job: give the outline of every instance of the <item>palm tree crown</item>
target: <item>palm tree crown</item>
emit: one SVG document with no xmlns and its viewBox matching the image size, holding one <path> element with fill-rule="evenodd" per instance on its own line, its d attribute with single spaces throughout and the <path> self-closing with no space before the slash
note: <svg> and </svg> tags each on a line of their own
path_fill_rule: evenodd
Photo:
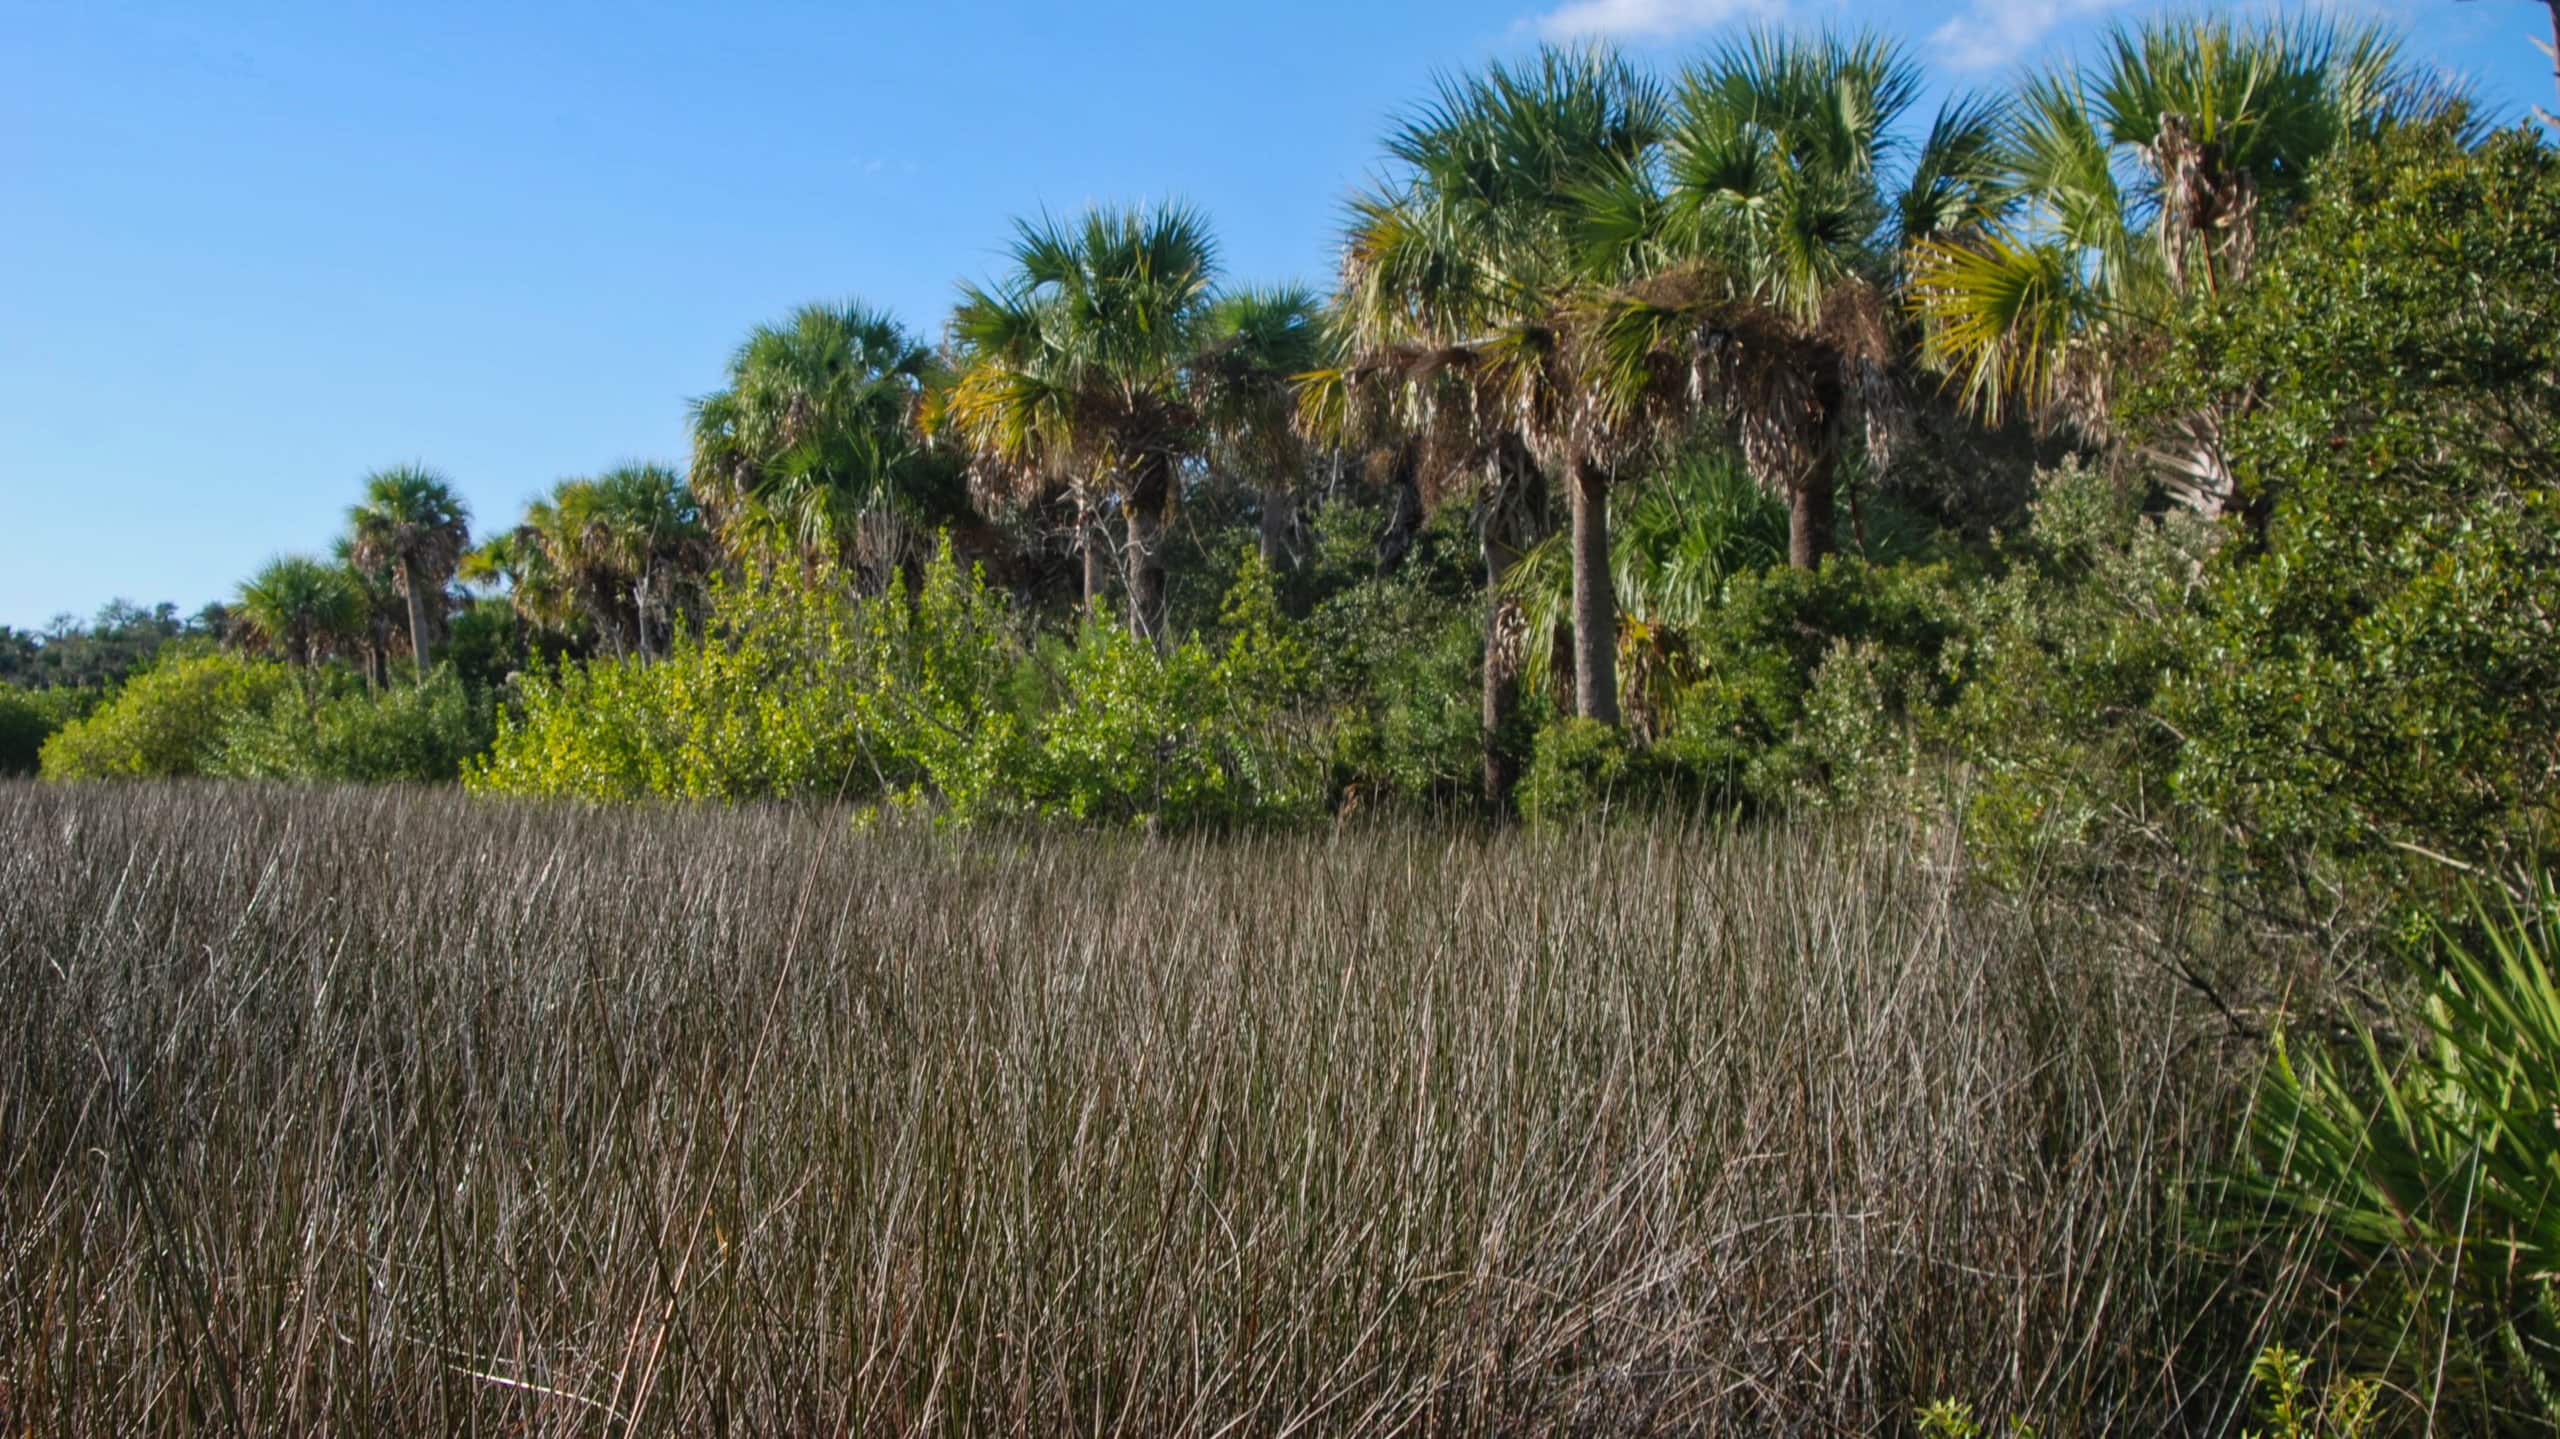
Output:
<svg viewBox="0 0 2560 1439">
<path fill-rule="evenodd" d="M 1192 391 L 1209 438 L 1211 463 L 1259 488 L 1261 495 L 1261 548 L 1265 564 L 1278 565 L 1290 520 L 1292 486 L 1305 467 L 1306 446 L 1295 422 L 1295 381 L 1317 367 L 1323 354 L 1323 308 L 1313 293 L 1301 285 L 1236 289 L 1217 298 L 1203 326 L 1203 348 L 1191 365 Z"/>
<path fill-rule="evenodd" d="M 287 556 L 271 561 L 240 586 L 233 611 L 239 624 L 255 641 L 281 652 L 292 665 L 314 665 L 335 647 L 359 635 L 363 622 L 363 600 L 352 575 L 342 566 L 303 556 Z"/>
<path fill-rule="evenodd" d="M 1963 96 L 1944 105 L 1905 166 L 1901 128 L 1919 92 L 1918 70 L 1898 45 L 1875 36 L 1761 32 L 1724 48 L 1685 73 L 1659 172 L 1630 173 L 1613 192 L 1593 196 L 1590 234 L 1638 278 L 1587 305 L 1581 331 L 1591 442 L 1619 452 L 1688 426 L 1699 406 L 1736 420 L 1745 458 L 1758 481 L 1791 502 L 1789 561 L 1809 567 L 1833 546 L 1835 469 L 1854 429 L 1879 467 L 1889 459 L 1895 401 L 1890 294 L 1900 279 L 1898 257 L 1919 238 L 1965 233 L 1998 212 L 1989 163 L 1999 110 Z"/>
<path fill-rule="evenodd" d="M 2003 211 L 1975 232 L 1913 237 L 1911 303 L 1926 326 L 1929 356 L 1972 409 L 1996 420 L 2016 410 L 2102 433 L 2110 401 L 2109 375 L 2131 357 L 2109 353 L 2118 340 L 2142 332 L 2176 295 L 2190 287 L 2219 288 L 2245 276 L 2266 220 L 2296 204 L 2313 165 L 2389 120 L 2441 114 L 2460 96 L 2407 64 L 2394 37 L 2377 26 L 2310 19 L 2244 25 L 2216 16 L 2116 28 L 2093 65 L 2030 76 L 1993 149 Z"/>
<path fill-rule="evenodd" d="M 366 478 L 363 499 L 350 510 L 353 561 L 362 567 L 389 571 L 407 603 L 413 653 L 422 680 L 432 660 L 432 625 L 441 621 L 445 588 L 469 546 L 468 509 L 445 478 L 432 470 L 411 464 L 378 471 Z M 427 603 L 430 594 L 436 599 L 432 611 Z"/>
<path fill-rule="evenodd" d="M 721 528 L 733 536 L 758 527 L 774 527 L 807 554 L 841 557 L 854 545 L 862 520 L 884 514 L 919 523 L 945 518 L 957 503 L 956 475 L 923 442 L 916 424 L 927 393 L 941 373 L 932 352 L 885 312 L 852 303 L 804 305 L 780 325 L 758 326 L 729 360 L 727 387 L 692 403 L 694 449 L 691 483 Z"/>
<path fill-rule="evenodd" d="M 1116 493 L 1126 520 L 1131 629 L 1150 638 L 1163 632 L 1163 568 L 1160 535 L 1180 461 L 1193 447 L 1198 417 L 1188 393 L 1188 369 L 1200 351 L 1218 272 L 1217 246 L 1202 215 L 1186 206 L 1160 205 L 1149 208 L 1096 207 L 1074 221 L 1019 222 L 1008 273 L 992 287 L 965 285 L 951 325 L 961 368 L 938 417 L 982 459 L 981 474 L 1021 493 L 1063 481 L 1077 494 L 1085 528 L 1088 604 L 1099 575 L 1092 533 L 1101 500 Z"/>
</svg>

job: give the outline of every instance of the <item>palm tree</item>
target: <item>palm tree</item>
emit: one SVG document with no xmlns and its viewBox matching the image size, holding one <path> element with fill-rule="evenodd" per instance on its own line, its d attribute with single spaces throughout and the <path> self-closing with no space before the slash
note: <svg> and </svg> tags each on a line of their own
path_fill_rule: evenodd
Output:
<svg viewBox="0 0 2560 1439">
<path fill-rule="evenodd" d="M 929 446 L 917 423 L 926 397 L 940 373 L 935 356 L 891 316 L 858 303 L 805 305 L 780 324 L 757 326 L 729 360 L 727 387 L 692 402 L 692 487 L 712 521 L 733 543 L 758 528 L 779 531 L 806 557 L 846 558 L 860 549 L 869 526 L 885 553 L 870 557 L 883 568 L 901 558 L 905 530 L 948 517 L 961 503 L 957 468 Z"/>
<path fill-rule="evenodd" d="M 1295 285 L 1237 290 L 1218 297 L 1205 322 L 1205 348 L 1192 364 L 1193 390 L 1208 433 L 1213 463 L 1256 486 L 1259 493 L 1260 547 L 1263 564 L 1275 570 L 1282 564 L 1294 510 L 1293 487 L 1306 466 L 1306 445 L 1296 426 L 1294 380 L 1317 367 L 1321 354 L 1322 308 L 1312 292 Z"/>
<path fill-rule="evenodd" d="M 412 464 L 378 471 L 366 478 L 364 498 L 348 512 L 353 538 L 352 556 L 361 567 L 389 570 L 406 602 L 412 651 L 421 683 L 432 662 L 431 617 L 427 601 L 431 594 L 437 599 L 434 619 L 440 620 L 444 592 L 469 544 L 467 508 L 442 475 Z"/>
<path fill-rule="evenodd" d="M 1910 303 L 1925 325 L 1927 354 L 1973 411 L 1995 421 L 2015 411 L 2105 439 L 2115 376 L 2138 367 L 2139 349 L 2182 293 L 2221 290 L 2245 278 L 2263 231 L 2297 204 L 2314 164 L 2387 121 L 2440 114 L 2460 101 L 2457 93 L 2405 63 L 2396 40 L 2377 26 L 2310 19 L 2240 26 L 2218 15 L 2114 29 L 2094 66 L 2051 71 L 2026 81 L 1994 154 L 2004 213 L 1978 230 L 1920 238 L 1912 250 Z M 2198 508 L 2218 510 L 2232 495 L 2207 416 L 2197 417 L 2187 454 L 2167 455 L 2172 487 Z"/>
<path fill-rule="evenodd" d="M 334 563 L 346 573 L 359 598 L 358 638 L 363 646 L 365 676 L 369 689 L 379 689 L 388 684 L 389 658 L 406 629 L 407 609 L 391 568 L 359 560 L 353 535 L 344 533 L 332 542 L 331 556 Z"/>
<path fill-rule="evenodd" d="M 1687 638 L 1712 620 L 1733 576 L 1783 562 L 1788 541 L 1788 511 L 1745 471 L 1730 448 L 1700 445 L 1686 450 L 1613 514 L 1611 549 L 1612 588 L 1620 607 L 1630 727 L 1650 732 L 1678 682 L 1698 678 L 1683 655 Z M 1525 654 L 1551 656 L 1571 622 L 1570 559 L 1554 535 L 1531 548 L 1505 579 L 1505 590 L 1523 609 Z M 1530 666 L 1524 678 L 1533 691 L 1550 687 L 1552 667 Z"/>
<path fill-rule="evenodd" d="M 522 627 L 568 639 L 582 617 L 576 599 L 552 558 L 543 528 L 535 522 L 549 513 L 548 501 L 538 500 L 529 505 L 526 517 L 516 528 L 488 537 L 463 557 L 456 573 L 465 582 L 504 596 Z"/>
<path fill-rule="evenodd" d="M 1900 281 L 1899 258 L 1916 241 L 1970 232 L 1997 213 L 1990 163 L 1998 109 L 1960 97 L 1943 106 L 1905 168 L 1899 126 L 1919 92 L 1919 70 L 1896 44 L 1872 35 L 1791 35 L 1762 31 L 1724 48 L 1685 73 L 1659 172 L 1631 171 L 1589 198 L 1588 235 L 1639 280 L 1598 297 L 1584 309 L 1578 340 L 1591 403 L 1582 418 L 1587 443 L 1604 453 L 1638 451 L 1655 434 L 1686 431 L 1700 408 L 1732 417 L 1751 473 L 1789 505 L 1788 563 L 1808 569 L 1835 547 L 1837 468 L 1855 431 L 1878 469 L 1888 462 L 1898 405 L 1893 376 L 1898 350 L 1889 298 Z"/>
<path fill-rule="evenodd" d="M 260 644 L 280 652 L 294 666 L 307 669 L 339 645 L 361 633 L 363 600 L 353 577 L 344 567 L 304 556 L 286 556 L 269 562 L 240 587 L 232 613 L 235 622 Z"/>
<path fill-rule="evenodd" d="M 1317 432 L 1352 439 L 1397 437 L 1432 499 L 1475 495 L 1488 583 L 1484 677 L 1485 791 L 1494 802 L 1507 794 L 1517 769 L 1505 739 L 1518 694 L 1517 609 L 1500 582 L 1532 538 L 1549 469 L 1566 468 L 1576 535 L 1576 700 L 1579 713 L 1613 723 L 1617 715 L 1614 603 L 1607 590 L 1605 495 L 1591 466 L 1573 467 L 1564 454 L 1575 404 L 1562 345 L 1564 315 L 1592 274 L 1580 196 L 1646 164 L 1668 117 L 1662 91 L 1608 51 L 1544 49 L 1526 66 L 1493 65 L 1477 76 L 1442 78 L 1431 103 L 1396 126 L 1386 143 L 1394 168 L 1379 187 L 1353 199 L 1334 310 L 1341 363 L 1309 382 L 1303 412 Z"/>
<path fill-rule="evenodd" d="M 1189 393 L 1188 370 L 1200 353 L 1217 273 L 1217 249 L 1204 218 L 1185 206 L 1160 204 L 1149 209 L 1097 207 L 1071 223 L 1019 221 L 1008 273 L 991 288 L 965 284 L 951 327 L 961 367 L 939 416 L 995 474 L 1021 493 L 1063 481 L 1076 496 L 1085 560 L 1085 603 L 1091 611 L 1101 573 L 1095 534 L 1103 502 L 1116 495 L 1125 525 L 1130 630 L 1141 638 L 1163 638 L 1165 589 L 1162 534 L 1182 461 L 1193 451 L 1199 418 Z"/>
<path fill-rule="evenodd" d="M 608 632 L 618 631 L 627 615 L 633 647 L 644 661 L 652 656 L 652 635 L 670 636 L 685 591 L 696 588 L 712 562 L 710 537 L 684 478 L 670 466 L 626 463 L 592 479 L 562 482 L 551 501 L 552 524 L 542 534 L 555 568 L 581 576 L 588 592 L 601 598 Z"/>
</svg>

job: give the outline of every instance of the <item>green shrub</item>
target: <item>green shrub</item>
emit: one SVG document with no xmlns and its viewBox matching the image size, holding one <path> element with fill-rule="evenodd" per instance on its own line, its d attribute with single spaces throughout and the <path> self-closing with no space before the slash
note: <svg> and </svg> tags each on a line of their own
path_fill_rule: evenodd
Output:
<svg viewBox="0 0 2560 1439">
<path fill-rule="evenodd" d="M 485 704 L 475 699 L 451 668 L 440 666 L 423 684 L 393 686 L 371 694 L 345 672 L 325 672 L 307 679 L 301 691 L 278 694 L 263 708 L 246 712 L 229 723 L 205 772 L 232 778 L 352 783 L 441 782 L 456 780 L 466 762 L 487 747 L 490 724 Z"/>
<path fill-rule="evenodd" d="M 48 780 L 188 777 L 208 773 L 218 760 L 225 737 L 236 722 L 296 692 L 294 675 L 280 664 L 227 652 L 165 652 L 160 660 L 128 680 L 109 702 L 84 718 L 65 725 L 42 745 L 41 771 Z"/>
<path fill-rule="evenodd" d="M 2359 1357 L 2417 1393 L 2439 1394 L 2450 1412 L 2469 1411 L 2473 1433 L 2520 1431 L 2560 1423 L 2560 1058 L 2560 892 L 2545 880 L 2528 901 L 2504 907 L 2478 950 L 2447 937 L 2412 964 L 2426 994 L 2417 1032 L 2403 1035 L 2359 1024 L 2351 1040 L 2278 1043 L 2252 1114 L 2253 1170 L 2241 1178 L 2240 1239 L 2266 1229 L 2310 1250 L 2346 1301 L 2338 1322 Z"/>
<path fill-rule="evenodd" d="M 1372 799 L 1395 797 L 1434 803 L 1468 799 L 1480 793 L 1483 752 L 1481 670 L 1484 638 L 1481 598 L 1438 594 L 1407 570 L 1391 578 L 1362 581 L 1329 598 L 1308 617 L 1308 642 L 1317 659 L 1317 682 L 1333 726 L 1333 764 L 1337 785 Z"/>
<path fill-rule="evenodd" d="M 519 677 L 512 713 L 501 717 L 490 752 L 463 772 L 475 792 L 601 800 L 821 797 L 876 794 L 889 779 L 860 729 L 857 703 L 871 676 L 852 606 L 830 578 L 771 568 L 717 586 L 705 628 L 680 635 L 660 660 L 604 659 L 533 667 Z"/>
<path fill-rule="evenodd" d="M 653 663 L 601 659 L 529 675 L 487 758 L 465 773 L 475 791 L 604 799 L 727 799 L 857 796 L 934 809 L 957 824 L 1028 815 L 1173 828 L 1273 820 L 1312 813 L 1322 802 L 1322 747 L 1308 716 L 1314 663 L 1257 562 L 1247 561 L 1221 615 L 1222 644 L 1195 639 L 1163 652 L 1096 621 L 1072 645 L 1028 643 L 1007 599 L 957 562 L 946 542 L 911 591 L 902 577 L 879 597 L 852 600 L 824 580 L 772 573 L 715 592 L 709 624 Z"/>
<path fill-rule="evenodd" d="M 1977 859 L 1993 876 L 2015 881 L 2031 870 L 2064 870 L 2094 879 L 2157 869 L 2165 857 L 2160 848 L 2179 818 L 2169 783 L 2178 757 L 2177 737 L 2154 714 L 2159 691 L 2191 660 L 2198 607 L 2197 580 L 2218 539 L 2212 526 L 2189 512 L 2145 513 L 2140 490 L 2093 469 L 2072 462 L 2038 475 L 2027 530 L 2002 544 L 2003 575 L 1974 594 L 1966 606 L 1965 684 L 1929 731 L 1932 743 L 1965 762 L 1973 774 L 1966 829 Z"/>
<path fill-rule="evenodd" d="M 1324 781 L 1323 750 L 1307 716 L 1313 678 L 1313 654 L 1279 610 L 1268 575 L 1257 560 L 1248 560 L 1221 610 L 1222 649 L 1193 639 L 1164 652 L 1104 622 L 1089 625 L 1055 671 L 1057 703 L 1039 722 L 1027 788 L 1040 813 L 1087 822 L 1129 823 L 1165 830 L 1277 822 L 1313 815 L 1322 806 Z"/>
<path fill-rule="evenodd" d="M 1833 555 L 1815 572 L 1778 568 L 1735 575 L 1724 586 L 1724 598 L 1683 635 L 1660 668 L 1668 674 L 1657 750 L 1700 788 L 1763 804 L 1852 799 L 1907 755 L 1901 735 L 1955 695 L 1964 658 L 1963 627 L 1950 572 L 1941 565 L 1879 565 Z"/>
<path fill-rule="evenodd" d="M 1516 798 L 1523 817 L 1536 826 L 1553 826 L 1581 817 L 1649 812 L 1682 794 L 1681 772 L 1655 752 L 1631 744 L 1623 729 L 1575 716 L 1542 727 L 1534 739 L 1531 762 L 1522 778 Z"/>
<path fill-rule="evenodd" d="M 93 711 L 105 698 L 105 690 L 95 687 L 32 689 L 0 684 L 0 775 L 32 775 L 39 771 L 42 746 L 58 730 Z"/>
<path fill-rule="evenodd" d="M 981 822 L 1019 814 L 1029 803 L 1023 790 L 1036 750 L 1035 725 L 1051 694 L 1044 667 L 1021 639 L 1021 623 L 975 567 L 963 571 L 946 539 L 925 567 L 911 605 L 902 576 L 886 598 L 861 605 L 863 681 L 852 699 L 859 730 L 890 793 L 909 803 L 938 804 L 957 823 Z"/>
<path fill-rule="evenodd" d="M 2194 303 L 2134 418 L 2177 435 L 2195 414 L 2210 416 L 2248 518 L 2208 568 L 2191 659 L 2163 680 L 2157 717 L 2179 736 L 2175 791 L 2263 870 L 2309 856 L 2339 885 L 2382 892 L 2409 916 L 2442 907 L 2452 871 L 2437 856 L 2493 867 L 2550 861 L 2560 848 L 2560 451 L 2560 285 L 2560 155 L 2521 132 L 2469 150 L 2455 133 L 2421 130 L 2392 136 L 2326 176 L 2300 225 L 2235 293 Z"/>
</svg>

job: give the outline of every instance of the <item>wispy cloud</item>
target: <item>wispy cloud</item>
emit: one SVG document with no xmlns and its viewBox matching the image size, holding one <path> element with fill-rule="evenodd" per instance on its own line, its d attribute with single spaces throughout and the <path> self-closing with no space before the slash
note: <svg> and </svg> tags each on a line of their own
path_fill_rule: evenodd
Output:
<svg viewBox="0 0 2560 1439">
<path fill-rule="evenodd" d="M 1941 24 L 1931 35 L 1929 44 L 1946 66 L 1963 72 L 2006 67 L 2030 52 L 2057 26 L 2070 19 L 2116 8 L 2124 0 L 1973 0 L 1967 10 Z"/>
<path fill-rule="evenodd" d="M 1554 41 L 1584 38 L 1669 38 L 1704 30 L 1742 18 L 1769 19 L 1784 13 L 1785 0 L 1570 0 L 1565 4 L 1536 18 L 1531 24 L 1543 36 Z"/>
</svg>

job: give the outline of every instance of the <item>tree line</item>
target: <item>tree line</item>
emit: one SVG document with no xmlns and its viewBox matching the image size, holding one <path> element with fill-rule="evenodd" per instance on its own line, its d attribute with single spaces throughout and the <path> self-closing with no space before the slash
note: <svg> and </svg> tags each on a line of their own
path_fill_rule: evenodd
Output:
<svg viewBox="0 0 2560 1439">
<path fill-rule="evenodd" d="M 506 739 L 534 722 L 526 684 L 746 647 L 759 609 L 742 592 L 788 579 L 855 607 L 895 592 L 913 609 L 948 546 L 947 613 L 1013 628 L 1003 684 L 963 709 L 1036 711 L 1088 692 L 1060 654 L 1115 626 L 1163 696 L 1176 651 L 1280 634 L 1314 663 L 1236 662 L 1229 674 L 1304 674 L 1330 807 L 1389 792 L 1510 812 L 1631 786 L 1768 801 L 1852 790 L 1875 764 L 1949 752 L 1994 778 L 2135 772 L 2220 795 L 2225 833 L 2268 833 L 2261 781 L 2337 740 L 2309 721 L 2235 771 L 2178 742 L 2218 726 L 2168 712 L 2211 668 L 2192 647 L 2230 626 L 2239 674 L 2297 673 L 2293 704 L 2379 643 L 2354 631 L 2424 570 L 2347 574 L 2351 548 L 2426 546 L 2519 515 L 2518 555 L 2541 543 L 2537 454 L 2505 441 L 2399 507 L 2385 501 L 2414 452 L 2384 447 L 2351 476 L 2324 470 L 2361 415 L 2403 404 L 2493 438 L 2531 433 L 2547 384 L 2529 345 L 2499 374 L 2438 356 L 2433 391 L 2322 399 L 2318 424 L 2276 402 L 2286 379 L 2382 384 L 2357 357 L 2391 345 L 2479 346 L 2495 330 L 2448 295 L 2395 310 L 2408 285 L 2449 285 L 2538 321 L 2526 273 L 2447 270 L 2440 247 L 2505 243 L 2465 229 L 2535 222 L 2546 144 L 2481 124 L 2473 104 L 2378 26 L 2206 16 L 2116 27 L 2086 56 L 1924 109 L 1925 76 L 1901 43 L 1870 32 L 1755 30 L 1660 75 L 1603 49 L 1551 49 L 1447 77 L 1386 129 L 1376 176 L 1346 206 L 1338 271 L 1323 289 L 1230 277 L 1206 216 L 1171 202 L 1022 219 L 995 274 L 964 285 L 934 337 L 860 303 L 812 304 L 745 336 L 715 392 L 690 402 L 691 456 L 560 481 L 505 528 L 478 534 L 451 484 L 417 465 L 367 476 L 335 555 L 276 560 L 204 623 L 295 670 L 351 672 L 375 695 L 444 661 Z M 2318 324 L 2265 318 L 2338 212 L 2419 173 L 2444 186 L 2521 185 L 2508 210 L 2415 219 L 2395 243 L 2353 241 L 2378 279 Z M 2385 848 L 2444 840 L 2416 816 L 2425 776 L 2468 765 L 2502 672 L 2409 723 L 2429 753 L 2397 800 L 2338 823 Z M 2242 622 L 2251 588 L 2326 572 L 2322 630 Z M 2096 763 L 2061 690 L 2142 718 Z M 2493 811 L 2514 817 L 2541 792 L 2503 719 Z M 1995 713 L 2036 764 L 1990 755 L 1945 727 Z M 2075 803 L 2134 834 L 2157 824 L 2094 786 Z M 2442 618 L 2509 635 L 2537 602 L 2487 617 L 2458 600 Z M 837 768 L 888 774 L 875 736 L 850 735 Z M 2235 365 L 2226 336 L 2252 315 L 2274 336 Z M 1119 726 L 1133 766 L 1176 742 Z M 2346 646 L 2317 663 L 2282 651 L 2316 635 Z M 682 727 L 667 701 L 642 752 Z M 2093 644 L 2131 668 L 2082 673 Z M 2050 794 L 2017 805 L 2051 824 Z"/>
</svg>

